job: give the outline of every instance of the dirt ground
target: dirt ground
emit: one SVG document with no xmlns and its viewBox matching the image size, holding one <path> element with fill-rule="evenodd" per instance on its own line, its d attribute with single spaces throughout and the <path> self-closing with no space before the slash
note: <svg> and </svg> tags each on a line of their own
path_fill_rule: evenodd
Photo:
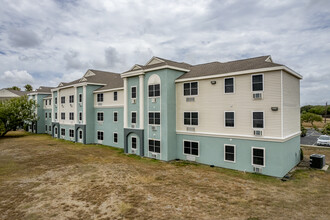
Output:
<svg viewBox="0 0 330 220">
<path fill-rule="evenodd" d="M 299 168 L 289 181 L 284 182 L 276 178 L 195 164 L 180 161 L 164 162 L 123 154 L 122 150 L 103 146 L 76 144 L 61 140 L 54 139 L 47 135 L 33 135 L 22 132 L 11 132 L 8 137 L 0 139 L 0 219 L 181 219 L 312 219 L 330 219 L 330 172 L 319 171 L 306 168 Z M 326 154 L 327 163 L 330 164 L 330 149 L 304 148 L 306 164 L 309 154 L 318 153 Z"/>
</svg>

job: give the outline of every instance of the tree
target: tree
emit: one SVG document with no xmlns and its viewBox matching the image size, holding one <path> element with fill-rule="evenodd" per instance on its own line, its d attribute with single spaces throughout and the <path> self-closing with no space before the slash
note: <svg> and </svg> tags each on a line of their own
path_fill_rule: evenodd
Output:
<svg viewBox="0 0 330 220">
<path fill-rule="evenodd" d="M 328 123 L 324 126 L 324 130 L 323 128 L 322 133 L 326 135 L 330 135 L 330 123 Z"/>
<path fill-rule="evenodd" d="M 33 87 L 29 84 L 27 84 L 24 86 L 25 90 L 26 91 L 33 91 Z"/>
<path fill-rule="evenodd" d="M 21 91 L 21 88 L 17 87 L 18 86 L 14 86 L 10 88 L 8 88 L 14 90 Z"/>
<path fill-rule="evenodd" d="M 313 123 L 316 121 L 320 122 L 322 121 L 322 117 L 319 115 L 312 113 L 307 112 L 307 113 L 302 114 L 301 117 L 301 121 L 304 122 L 311 123 L 312 127 L 314 127 Z"/>
<path fill-rule="evenodd" d="M 29 100 L 27 96 L 23 96 L 21 97 L 15 98 L 1 102 L 0 103 L 0 137 L 4 136 L 7 132 L 14 130 L 21 126 L 25 123 L 30 123 L 37 120 L 38 119 L 35 113 L 35 109 L 37 106 L 36 102 L 33 100 Z"/>
</svg>

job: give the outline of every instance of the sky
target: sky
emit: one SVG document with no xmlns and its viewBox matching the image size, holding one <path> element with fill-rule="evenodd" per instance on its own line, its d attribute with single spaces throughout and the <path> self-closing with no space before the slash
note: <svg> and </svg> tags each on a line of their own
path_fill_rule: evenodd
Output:
<svg viewBox="0 0 330 220">
<path fill-rule="evenodd" d="M 118 1 L 96 0 L 0 0 L 0 88 L 30 84 L 35 88 L 42 86 L 56 86 L 61 82 L 66 82 L 81 78 L 88 68 L 120 73 L 128 70 L 135 64 L 144 64 L 154 56 L 194 64 L 216 61 L 223 62 L 266 55 L 271 55 L 274 62 L 283 64 L 301 74 L 304 78 L 301 82 L 301 105 L 330 103 L 330 1 L 326 0 L 244 0 L 239 1 L 205 0 L 166 0 L 162 1 L 148 0 L 122 0 Z"/>
</svg>

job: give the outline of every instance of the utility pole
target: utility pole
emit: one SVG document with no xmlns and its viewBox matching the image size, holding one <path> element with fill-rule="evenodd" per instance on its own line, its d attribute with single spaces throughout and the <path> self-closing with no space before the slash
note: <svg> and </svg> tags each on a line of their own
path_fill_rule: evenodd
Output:
<svg viewBox="0 0 330 220">
<path fill-rule="evenodd" d="M 327 115 L 327 110 L 328 108 L 327 103 L 326 101 L 325 112 L 325 117 L 324 122 L 326 125 Z"/>
</svg>

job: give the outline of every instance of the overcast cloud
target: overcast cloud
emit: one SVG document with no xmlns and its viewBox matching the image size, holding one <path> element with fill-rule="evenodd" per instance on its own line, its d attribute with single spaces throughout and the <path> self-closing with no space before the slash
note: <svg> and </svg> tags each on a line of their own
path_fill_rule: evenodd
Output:
<svg viewBox="0 0 330 220">
<path fill-rule="evenodd" d="M 215 61 L 222 62 L 264 55 L 272 55 L 274 62 L 284 64 L 304 76 L 301 86 L 301 104 L 323 104 L 330 99 L 330 0 L 308 0 L 284 1 L 276 0 L 254 1 L 250 0 L 238 1 L 206 1 L 185 0 L 147 1 L 63 0 L 50 1 L 42 0 L 29 1 L 23 0 L 0 0 L 0 88 L 16 85 L 21 87 L 28 82 L 35 88 L 41 85 L 56 86 L 62 81 L 69 81 L 81 77 L 88 68 L 105 70 L 120 73 L 132 67 L 135 63 L 144 64 L 153 56 L 157 56 L 193 64 Z"/>
</svg>

